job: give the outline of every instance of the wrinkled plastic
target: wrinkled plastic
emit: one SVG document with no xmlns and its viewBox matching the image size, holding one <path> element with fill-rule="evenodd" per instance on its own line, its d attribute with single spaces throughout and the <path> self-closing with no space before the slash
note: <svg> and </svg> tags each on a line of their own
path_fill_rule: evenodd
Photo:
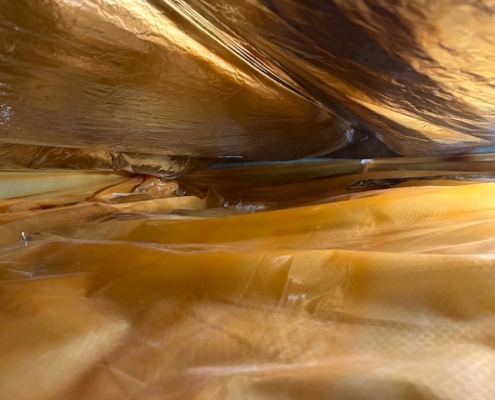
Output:
<svg viewBox="0 0 495 400">
<path fill-rule="evenodd" d="M 495 399 L 494 308 L 495 176 L 493 154 L 443 159 L 363 160 L 201 171 L 181 176 L 198 166 L 197 157 L 227 157 L 275 160 L 328 153 L 355 139 L 357 130 L 378 137 L 395 151 L 409 155 L 465 152 L 493 143 L 494 97 L 493 5 L 486 1 L 438 1 L 154 0 L 4 0 L 0 14 L 0 169 L 43 169 L 39 172 L 0 172 L 0 399 L 40 400 L 205 399 Z M 94 172 L 60 172 L 55 169 L 86 169 Z"/>
<path fill-rule="evenodd" d="M 395 151 L 404 155 L 417 155 L 467 152 L 471 149 L 493 143 L 495 130 L 495 58 L 495 43 L 493 39 L 495 20 L 495 6 L 493 1 L 439 1 L 408 1 L 375 0 L 371 1 L 267 0 L 244 1 L 240 0 L 193 0 L 189 2 L 174 1 L 175 6 L 199 21 L 203 16 L 213 24 L 227 26 L 232 35 L 239 36 L 250 50 L 278 63 L 282 71 L 322 104 L 356 128 L 370 130 Z"/>
<path fill-rule="evenodd" d="M 81 149 L 12 144 L 0 144 L 0 170 L 24 170 L 28 171 L 39 170 L 76 170 L 116 172 L 126 172 L 153 175 L 165 179 L 171 179 L 176 178 L 194 170 L 203 168 L 214 164 L 212 160 L 178 156 L 157 155 L 140 153 L 131 153 L 101 150 Z"/>
<path fill-rule="evenodd" d="M 204 157 L 242 157 L 254 159 L 287 159 L 328 152 L 345 144 L 352 131 L 348 124 L 333 115 L 307 95 L 299 92 L 276 73 L 268 73 L 270 68 L 263 59 L 242 60 L 228 48 L 216 41 L 204 27 L 180 15 L 172 2 L 87 0 L 81 1 L 54 1 L 6 0 L 0 9 L 2 67 L 0 73 L 0 113 L 2 117 L 1 142 L 124 152 Z M 315 140 L 307 140 L 307 131 L 312 131 Z M 215 32 L 222 34 L 220 27 Z"/>
<path fill-rule="evenodd" d="M 95 151 L 139 154 L 139 165 L 149 154 L 277 160 L 330 153 L 353 140 L 355 129 L 378 137 L 396 152 L 408 155 L 462 153 L 494 143 L 495 50 L 492 38 L 495 15 L 493 4 L 482 1 L 395 2 L 388 0 L 373 1 L 227 0 L 85 0 L 81 1 L 59 0 L 5 0 L 0 9 L 0 141 L 4 143 L 85 149 Z"/>
<path fill-rule="evenodd" d="M 374 160 L 375 171 L 357 170 L 354 161 L 286 165 L 273 169 L 268 186 L 263 183 L 266 167 L 251 167 L 236 175 L 236 168 L 198 172 L 187 178 L 189 185 L 207 190 L 207 196 L 184 192 L 185 179 L 165 182 L 153 177 L 114 175 L 115 183 L 100 181 L 100 189 L 74 204 L 62 203 L 72 188 L 41 185 L 31 195 L 5 200 L 0 217 L 0 392 L 3 398 L 24 400 L 141 399 L 377 399 L 490 399 L 495 397 L 493 324 L 495 268 L 495 183 L 490 182 L 490 154 L 457 161 L 434 159 Z M 225 182 L 271 188 L 281 201 L 278 210 L 245 209 L 221 202 L 237 191 L 237 187 L 217 184 Z M 302 206 L 318 181 L 325 188 L 327 179 L 338 179 L 332 188 L 351 191 L 344 197 L 332 197 L 321 204 Z M 379 172 L 388 174 L 389 188 L 361 185 L 355 193 L 356 182 L 372 181 Z M 91 181 L 85 173 L 74 173 L 82 183 Z M 292 198 L 292 207 L 280 206 L 285 198 Z M 266 200 L 253 193 L 252 199 L 266 205 Z M 49 180 L 62 172 L 42 173 Z M 436 170 L 425 169 L 432 162 Z M 11 179 L 12 172 L 0 179 Z"/>
</svg>

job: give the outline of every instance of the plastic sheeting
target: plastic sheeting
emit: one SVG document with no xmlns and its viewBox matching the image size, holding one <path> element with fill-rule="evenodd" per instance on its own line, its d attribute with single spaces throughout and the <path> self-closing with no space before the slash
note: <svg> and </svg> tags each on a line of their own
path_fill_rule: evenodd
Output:
<svg viewBox="0 0 495 400">
<path fill-rule="evenodd" d="M 487 1 L 466 1 L 139 0 L 3 0 L 0 9 L 0 170 L 0 264 L 0 399 L 32 400 L 135 399 L 447 399 L 495 399 L 494 281 L 495 187 L 494 155 L 319 162 L 205 170 L 184 174 L 222 157 L 280 160 L 328 153 L 369 135 L 380 139 L 394 151 L 404 155 L 462 153 L 494 143 L 494 5 Z"/>
<path fill-rule="evenodd" d="M 377 160 L 367 166 L 353 162 L 284 165 L 274 168 L 250 167 L 198 172 L 180 180 L 165 182 L 153 177 L 113 175 L 114 183 L 100 181 L 100 189 L 75 202 L 72 196 L 79 189 L 44 184 L 58 175 L 42 173 L 28 196 L 2 200 L 0 219 L 0 398 L 25 400 L 128 399 L 405 399 L 492 399 L 495 395 L 494 298 L 495 188 L 492 155 L 481 155 L 458 161 L 437 159 Z M 98 174 L 84 172 L 80 178 L 82 192 L 86 183 L 97 184 Z M 241 185 L 245 189 L 239 203 L 231 204 L 224 199 L 239 197 Z M 0 176 L 0 183 L 12 178 L 10 173 Z M 314 192 L 316 182 L 327 191 Z M 276 192 L 279 202 L 272 203 Z"/>
<path fill-rule="evenodd" d="M 460 153 L 494 143 L 495 50 L 492 38 L 495 20 L 493 3 L 486 1 L 396 1 L 204 0 L 82 0 L 4 0 L 0 9 L 0 142 L 77 149 L 80 156 L 87 153 L 88 161 L 77 166 L 94 165 L 94 150 L 139 155 L 138 172 L 142 172 L 147 155 L 179 155 L 185 157 L 232 157 L 259 160 L 277 160 L 329 153 L 352 141 L 355 129 L 378 137 L 398 153 L 412 155 Z M 171 160 L 164 159 L 161 169 L 170 169 Z M 157 170 L 154 156 L 148 171 Z M 70 169 L 74 160 L 62 158 Z"/>
<path fill-rule="evenodd" d="M 165 179 L 171 179 L 176 178 L 196 169 L 200 169 L 215 164 L 212 160 L 178 156 L 156 155 L 140 153 L 131 153 L 101 150 L 82 149 L 12 144 L 0 144 L 0 170 L 23 170 L 27 171 L 40 170 L 75 170 L 108 172 L 110 171 L 149 174 Z"/>
<path fill-rule="evenodd" d="M 1 138 L 2 142 L 60 147 L 73 147 L 124 152 L 204 157 L 230 156 L 257 159 L 297 158 L 309 154 L 325 153 L 346 143 L 349 126 L 305 94 L 282 86 L 263 71 L 263 61 L 247 63 L 215 40 L 199 25 L 190 22 L 178 13 L 172 2 L 134 1 L 51 1 L 9 0 L 1 7 L 2 43 L 1 99 L 4 131 Z M 315 141 L 306 140 L 307 131 L 313 131 Z"/>
</svg>

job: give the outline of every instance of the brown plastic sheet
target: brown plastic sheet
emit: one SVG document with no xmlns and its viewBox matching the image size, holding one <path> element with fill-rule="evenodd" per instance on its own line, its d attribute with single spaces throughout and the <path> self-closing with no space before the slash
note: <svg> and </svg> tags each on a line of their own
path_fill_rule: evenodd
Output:
<svg viewBox="0 0 495 400">
<path fill-rule="evenodd" d="M 123 152 L 204 157 L 230 156 L 257 159 L 297 158 L 310 154 L 321 154 L 345 145 L 347 139 L 343 134 L 351 128 L 308 96 L 280 85 L 264 72 L 263 61 L 247 63 L 211 37 L 201 26 L 189 21 L 178 13 L 172 2 L 134 1 L 55 1 L 6 0 L 0 9 L 2 69 L 0 74 L 3 127 L 2 142 L 60 147 L 72 147 Z M 316 137 L 314 141 L 305 140 L 308 130 Z"/>
<path fill-rule="evenodd" d="M 495 115 L 493 106 L 495 98 L 495 44 L 493 40 L 495 20 L 495 4 L 492 0 L 431 1 L 361 0 L 357 1 L 281 0 L 216 0 L 210 1 L 192 0 L 187 2 L 173 1 L 174 5 L 192 18 L 206 17 L 213 25 L 227 26 L 232 35 L 238 35 L 249 48 L 278 63 L 282 71 L 333 113 L 358 129 L 366 129 L 372 132 L 398 153 L 408 155 L 419 155 L 463 152 L 493 142 Z"/>
<path fill-rule="evenodd" d="M 81 0 L 4 0 L 0 9 L 0 142 L 5 143 L 41 146 L 39 154 L 61 148 L 77 149 L 78 160 L 61 157 L 57 164 L 89 168 L 95 164 L 94 152 L 131 153 L 140 159 L 130 161 L 128 168 L 152 174 L 157 170 L 156 159 L 168 155 L 187 157 L 230 157 L 261 160 L 278 160 L 330 153 L 353 140 L 355 131 L 378 137 L 399 154 L 413 155 L 461 153 L 494 143 L 495 55 L 493 32 L 495 9 L 492 1 L 393 1 L 211 0 Z M 165 160 L 158 169 L 179 169 L 193 161 Z M 35 162 L 44 166 L 42 156 Z M 149 169 L 145 161 L 151 157 Z"/>
<path fill-rule="evenodd" d="M 492 399 L 495 395 L 494 298 L 495 188 L 492 155 L 481 155 L 458 161 L 437 159 L 377 160 L 371 165 L 333 162 L 278 166 L 267 175 L 265 167 L 200 171 L 181 180 L 165 182 L 153 177 L 117 175 L 76 202 L 71 195 L 85 191 L 85 182 L 97 185 L 98 173 L 80 173 L 81 188 L 47 185 L 62 172 L 43 172 L 28 196 L 3 199 L 0 225 L 0 398 L 21 400 L 154 399 Z M 345 195 L 314 193 L 314 183 Z M 239 196 L 238 187 L 244 185 L 242 204 L 230 204 L 225 199 Z M 0 184 L 17 173 L 0 174 Z M 272 191 L 268 198 L 261 188 Z M 306 205 L 318 198 L 320 204 Z"/>
<path fill-rule="evenodd" d="M 150 154 L 121 152 L 102 150 L 80 149 L 70 148 L 12 144 L 0 144 L 0 170 L 23 170 L 27 171 L 40 170 L 66 170 L 111 172 L 109 171 L 137 173 L 153 175 L 165 179 L 171 179 L 176 178 L 196 169 L 200 169 L 215 164 L 212 160 L 187 157 L 183 156 L 154 155 Z"/>
</svg>

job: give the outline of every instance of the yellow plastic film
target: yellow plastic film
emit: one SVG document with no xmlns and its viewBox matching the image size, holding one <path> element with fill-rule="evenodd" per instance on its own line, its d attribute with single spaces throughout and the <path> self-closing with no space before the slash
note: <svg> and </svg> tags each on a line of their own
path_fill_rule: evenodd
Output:
<svg viewBox="0 0 495 400">
<path fill-rule="evenodd" d="M 450 167 L 448 172 L 457 176 L 438 180 L 408 180 L 409 187 L 370 188 L 316 205 L 281 207 L 277 210 L 241 209 L 221 202 L 229 194 L 206 186 L 206 196 L 183 193 L 179 183 L 141 176 L 129 177 L 110 186 L 102 181 L 100 189 L 77 204 L 47 205 L 43 208 L 6 211 L 1 215 L 0 240 L 0 393 L 6 398 L 38 400 L 127 399 L 268 399 L 283 398 L 382 399 L 488 399 L 495 396 L 493 342 L 495 210 L 495 183 L 467 180 L 464 170 Z M 281 197 L 295 195 L 282 183 L 271 188 Z M 316 182 L 308 178 L 298 183 L 301 193 Z M 359 174 L 362 180 L 377 172 Z M 211 171 L 221 181 L 221 171 Z M 227 180 L 234 172 L 225 170 Z"/>
</svg>

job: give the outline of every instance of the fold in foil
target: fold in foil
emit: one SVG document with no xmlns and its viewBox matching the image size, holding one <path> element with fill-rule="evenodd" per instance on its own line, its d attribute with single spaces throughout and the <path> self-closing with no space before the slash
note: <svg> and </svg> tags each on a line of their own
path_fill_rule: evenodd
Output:
<svg viewBox="0 0 495 400">
<path fill-rule="evenodd" d="M 480 1 L 388 1 L 241 0 L 50 0 L 39 2 L 28 0 L 5 0 L 0 11 L 0 141 L 6 143 L 132 153 L 175 155 L 195 157 L 232 157 L 256 160 L 279 160 L 327 154 L 352 142 L 356 130 L 379 138 L 396 153 L 408 155 L 462 153 L 495 143 L 495 43 L 493 39 L 495 8 L 492 3 Z"/>
</svg>

